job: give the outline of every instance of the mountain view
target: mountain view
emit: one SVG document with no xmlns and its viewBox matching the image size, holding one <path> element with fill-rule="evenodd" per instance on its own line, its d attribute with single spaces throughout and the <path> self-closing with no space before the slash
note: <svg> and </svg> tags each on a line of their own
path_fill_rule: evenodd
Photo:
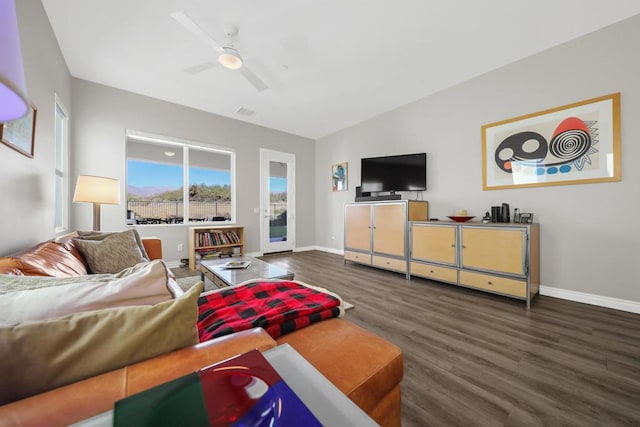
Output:
<svg viewBox="0 0 640 427">
<path fill-rule="evenodd" d="M 131 185 L 127 185 L 127 194 L 130 196 L 136 196 L 139 198 L 145 198 L 154 196 L 159 195 L 163 193 L 180 189 L 180 187 L 154 186 L 156 187 L 142 187 Z"/>
</svg>

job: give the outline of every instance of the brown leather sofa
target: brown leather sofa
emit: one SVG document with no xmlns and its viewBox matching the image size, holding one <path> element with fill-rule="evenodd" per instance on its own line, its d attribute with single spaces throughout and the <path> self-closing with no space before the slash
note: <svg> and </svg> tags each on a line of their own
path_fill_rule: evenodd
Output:
<svg viewBox="0 0 640 427">
<path fill-rule="evenodd" d="M 71 233 L 52 240 L 45 241 L 25 250 L 14 253 L 0 258 L 0 274 L 9 274 L 31 276 L 40 276 L 63 277 L 83 275 L 89 274 L 89 269 L 85 260 L 74 243 L 73 238 L 79 235 L 76 233 Z M 162 247 L 161 240 L 157 238 L 143 238 L 142 243 L 149 258 L 153 260 L 162 258 Z"/>
<path fill-rule="evenodd" d="M 317 323 L 274 340 L 260 328 L 237 333 L 188 347 L 5 405 L 0 407 L 0 426 L 21 426 L 67 425 L 112 409 L 114 401 L 252 349 L 265 350 L 287 342 L 374 420 L 382 426 L 401 426 L 401 402 L 400 385 L 403 375 L 403 358 L 400 349 L 391 343 L 344 319 L 331 319 Z M 0 259 L 0 274 L 63 275 L 77 273 L 84 262 L 70 240 L 44 242 L 28 250 Z M 161 257 L 161 242 L 156 239 L 143 239 L 144 246 L 151 259 Z M 79 265 L 68 258 L 69 252 L 78 257 Z"/>
</svg>

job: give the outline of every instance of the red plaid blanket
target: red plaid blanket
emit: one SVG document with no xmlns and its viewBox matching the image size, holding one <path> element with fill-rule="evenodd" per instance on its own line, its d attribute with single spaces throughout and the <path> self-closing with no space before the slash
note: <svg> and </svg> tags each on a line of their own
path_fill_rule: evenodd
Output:
<svg viewBox="0 0 640 427">
<path fill-rule="evenodd" d="M 199 297 L 198 302 L 198 327 L 200 343 L 213 338 L 256 327 L 262 327 L 271 336 L 275 338 L 322 320 L 341 316 L 343 312 L 338 298 L 297 282 L 290 281 L 274 282 L 264 282 L 259 281 L 231 288 Z"/>
</svg>

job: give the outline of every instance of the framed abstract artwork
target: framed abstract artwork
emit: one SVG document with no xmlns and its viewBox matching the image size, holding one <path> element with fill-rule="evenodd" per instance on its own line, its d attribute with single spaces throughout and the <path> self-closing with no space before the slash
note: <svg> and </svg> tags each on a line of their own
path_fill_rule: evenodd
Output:
<svg viewBox="0 0 640 427">
<path fill-rule="evenodd" d="M 342 191 L 347 190 L 348 178 L 348 165 L 347 161 L 342 163 L 332 165 L 332 189 L 335 193 L 335 191 Z"/>
<path fill-rule="evenodd" d="M 29 112 L 22 118 L 0 124 L 0 141 L 11 148 L 28 157 L 34 158 L 34 149 L 36 118 L 37 109 L 33 106 L 30 106 Z"/>
<path fill-rule="evenodd" d="M 608 95 L 482 126 L 482 150 L 483 190 L 591 183 L 621 180 L 620 159 L 620 93 Z"/>
</svg>

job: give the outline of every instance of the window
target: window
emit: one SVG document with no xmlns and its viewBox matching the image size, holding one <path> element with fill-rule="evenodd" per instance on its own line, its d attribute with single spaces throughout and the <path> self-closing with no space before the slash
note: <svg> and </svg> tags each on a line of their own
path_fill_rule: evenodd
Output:
<svg viewBox="0 0 640 427">
<path fill-rule="evenodd" d="M 127 138 L 127 224 L 173 224 L 221 221 L 235 222 L 235 174 L 235 153 L 221 148 L 210 148 L 171 138 L 143 135 L 129 131 Z"/>
<path fill-rule="evenodd" d="M 55 147 L 55 164 L 54 168 L 55 182 L 55 204 L 54 225 L 55 233 L 62 233 L 68 230 L 69 225 L 68 216 L 69 204 L 68 161 L 68 115 L 61 101 L 56 94 L 55 99 L 54 129 Z"/>
</svg>

